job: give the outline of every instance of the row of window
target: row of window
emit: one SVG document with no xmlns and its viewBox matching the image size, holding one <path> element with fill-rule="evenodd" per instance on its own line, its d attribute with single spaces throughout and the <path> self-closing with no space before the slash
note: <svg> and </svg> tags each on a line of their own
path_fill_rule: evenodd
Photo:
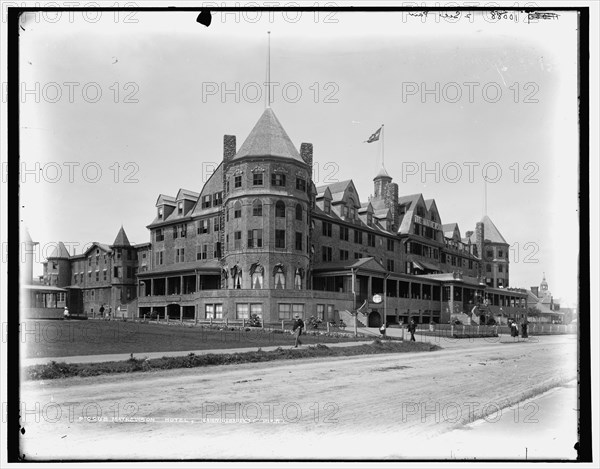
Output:
<svg viewBox="0 0 600 469">
<path fill-rule="evenodd" d="M 251 211 L 253 217 L 263 217 L 263 203 L 257 199 L 252 202 Z M 280 200 L 275 203 L 275 217 L 282 218 L 286 218 L 286 207 L 283 201 Z M 236 201 L 233 206 L 233 218 L 241 218 L 242 212 L 242 204 L 238 201 Z M 304 221 L 304 211 L 301 204 L 296 204 L 295 209 L 295 219 L 299 221 Z M 226 210 L 226 221 L 229 221 L 229 209 Z"/>
<path fill-rule="evenodd" d="M 204 219 L 196 222 L 196 234 L 203 234 L 210 233 L 211 229 L 211 225 L 214 232 L 218 232 L 220 229 L 220 221 L 219 217 L 214 217 L 211 219 Z M 186 238 L 188 229 L 187 224 L 179 224 L 172 227 L 172 239 L 182 238 Z M 157 243 L 165 240 L 165 229 L 159 228 L 155 230 L 154 236 Z M 145 252 L 142 257 L 145 258 Z"/>
<path fill-rule="evenodd" d="M 126 273 L 126 278 L 130 279 L 136 277 L 139 268 L 135 267 L 127 266 L 125 271 Z M 85 274 L 82 272 L 72 274 L 73 284 L 82 283 L 83 285 L 84 275 Z M 122 278 L 123 267 L 119 266 L 113 266 L 113 278 Z M 108 281 L 107 269 L 102 269 L 102 281 Z M 100 270 L 96 270 L 95 273 L 95 281 L 100 281 Z M 88 273 L 88 280 L 92 281 L 92 275 L 94 272 L 90 271 Z"/>
<path fill-rule="evenodd" d="M 260 248 L 264 247 L 263 242 L 263 230 L 260 229 L 247 230 L 247 242 L 245 246 L 247 248 Z M 228 233 L 226 236 L 226 242 L 229 249 L 239 250 L 243 248 L 242 231 L 233 231 L 233 247 L 231 246 Z M 286 230 L 275 229 L 275 249 L 286 249 Z M 294 248 L 299 251 L 304 251 L 304 235 L 300 232 L 295 232 L 295 241 Z M 308 236 L 306 236 L 306 246 L 308 251 Z"/>
<path fill-rule="evenodd" d="M 323 221 L 321 225 L 322 225 L 322 235 L 326 237 L 332 237 L 332 231 L 333 223 Z M 345 241 L 349 241 L 349 228 L 344 226 L 339 226 L 339 236 L 340 240 Z M 363 244 L 363 231 L 353 229 L 354 235 L 353 239 L 355 244 Z M 367 245 L 370 247 L 375 247 L 376 243 L 376 238 L 375 234 L 371 233 L 367 233 Z M 391 239 L 386 239 L 387 243 L 387 251 L 394 251 L 395 241 Z"/>
<path fill-rule="evenodd" d="M 287 179 L 286 174 L 280 173 L 271 173 L 271 187 L 280 187 L 285 188 L 287 185 Z M 252 186 L 255 187 L 263 187 L 265 183 L 264 173 L 253 173 Z M 306 192 L 308 187 L 306 178 L 296 177 L 295 182 L 296 191 Z M 233 177 L 233 190 L 241 189 L 243 180 L 241 175 L 237 175 Z M 226 185 L 226 192 L 230 193 L 230 182 L 227 178 Z"/>
<path fill-rule="evenodd" d="M 504 270 L 504 265 L 502 264 L 498 264 L 497 267 L 499 273 L 504 273 L 504 271 L 505 269 L 507 274 L 508 272 L 508 264 Z M 486 271 L 487 273 L 491 273 L 492 271 L 492 265 L 490 264 L 486 264 Z"/>
</svg>

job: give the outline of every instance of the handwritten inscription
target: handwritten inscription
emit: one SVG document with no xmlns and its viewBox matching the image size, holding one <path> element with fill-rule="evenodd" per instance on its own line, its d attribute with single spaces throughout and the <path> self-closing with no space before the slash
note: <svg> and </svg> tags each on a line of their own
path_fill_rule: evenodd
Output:
<svg viewBox="0 0 600 469">
<path fill-rule="evenodd" d="M 482 19 L 488 22 L 514 22 L 516 23 L 523 22 L 528 24 L 537 22 L 540 20 L 557 20 L 559 17 L 558 13 L 538 11 L 496 10 L 468 11 L 457 10 L 441 11 L 414 10 L 403 14 L 404 17 L 420 18 L 422 23 L 432 18 L 436 23 L 442 21 L 454 23 L 464 19 L 473 22 L 478 13 Z"/>
</svg>

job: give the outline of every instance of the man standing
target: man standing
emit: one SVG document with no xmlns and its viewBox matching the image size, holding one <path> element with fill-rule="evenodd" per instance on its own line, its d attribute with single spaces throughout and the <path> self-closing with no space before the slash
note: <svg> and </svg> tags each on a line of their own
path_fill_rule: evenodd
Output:
<svg viewBox="0 0 600 469">
<path fill-rule="evenodd" d="M 297 346 L 303 344 L 300 340 L 300 336 L 304 327 L 304 323 L 302 319 L 301 319 L 299 315 L 295 315 L 295 321 L 293 327 L 293 331 L 295 334 L 295 348 L 299 347 Z"/>
<path fill-rule="evenodd" d="M 70 318 L 70 314 L 68 309 L 66 305 L 64 308 L 63 319 L 66 320 Z"/>
<path fill-rule="evenodd" d="M 411 319 L 411 320 L 407 328 L 411 335 L 410 341 L 415 341 L 415 337 L 414 334 L 416 331 L 416 325 L 414 319 Z"/>
</svg>

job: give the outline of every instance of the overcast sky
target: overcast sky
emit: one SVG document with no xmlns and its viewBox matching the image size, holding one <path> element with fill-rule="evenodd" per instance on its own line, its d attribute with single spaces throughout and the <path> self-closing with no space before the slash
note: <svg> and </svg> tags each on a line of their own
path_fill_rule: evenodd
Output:
<svg viewBox="0 0 600 469">
<path fill-rule="evenodd" d="M 215 13 L 210 28 L 196 23 L 196 13 L 137 13 L 132 16 L 103 12 L 100 18 L 79 13 L 22 18 L 20 76 L 29 93 L 21 96 L 21 157 L 24 170 L 42 169 L 38 183 L 33 173 L 22 173 L 21 195 L 22 218 L 42 250 L 60 240 L 75 246 L 78 254 L 91 241 L 112 243 L 122 223 L 132 244 L 151 240 L 146 225 L 154 219 L 158 194 L 175 195 L 180 187 L 200 192 L 209 170 L 221 162 L 223 134 L 236 134 L 238 149 L 264 110 L 266 60 L 267 31 L 271 31 L 271 81 L 277 82 L 271 106 L 298 149 L 302 142 L 314 143 L 316 185 L 353 178 L 363 203 L 373 191 L 372 180 L 381 165 L 381 143 L 362 143 L 384 123 L 385 166 L 404 195 L 419 193 L 436 200 L 443 223 L 458 222 L 463 237 L 484 214 L 484 164 L 487 169 L 487 212 L 511 247 L 511 286 L 527 288 L 540 283 L 544 271 L 553 294 L 572 304 L 577 298 L 578 221 L 577 26 L 575 13 L 561 12 L 557 19 L 528 23 L 524 16 L 499 21 L 481 13 L 457 19 L 441 18 L 432 12 L 426 17 L 412 17 L 404 13 L 292 14 L 270 13 L 240 15 Z"/>
</svg>

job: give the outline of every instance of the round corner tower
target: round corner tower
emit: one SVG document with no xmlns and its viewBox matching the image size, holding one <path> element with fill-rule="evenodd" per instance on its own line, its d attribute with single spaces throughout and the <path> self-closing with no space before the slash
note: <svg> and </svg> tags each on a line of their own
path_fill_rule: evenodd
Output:
<svg viewBox="0 0 600 469">
<path fill-rule="evenodd" d="M 238 151 L 235 151 L 235 137 L 225 136 L 225 151 L 223 164 L 224 210 L 224 232 L 222 260 L 224 287 L 228 289 L 277 290 L 306 290 L 309 265 L 310 189 L 312 185 L 312 144 L 302 144 L 300 153 L 294 146 L 272 110 L 267 108 Z"/>
</svg>

